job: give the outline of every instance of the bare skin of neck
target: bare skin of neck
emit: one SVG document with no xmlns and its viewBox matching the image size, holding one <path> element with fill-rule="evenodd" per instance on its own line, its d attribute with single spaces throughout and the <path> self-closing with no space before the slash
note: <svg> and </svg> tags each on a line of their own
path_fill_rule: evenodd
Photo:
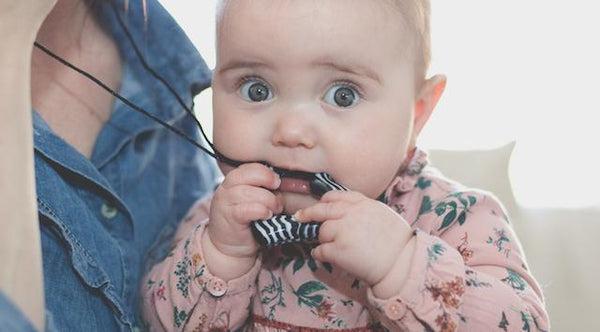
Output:
<svg viewBox="0 0 600 332">
<path fill-rule="evenodd" d="M 87 158 L 91 156 L 98 134 L 110 117 L 114 98 L 92 82 L 38 50 L 34 49 L 32 60 L 32 106 L 50 126 L 54 132 Z M 121 61 L 117 45 L 103 30 L 86 4 L 83 0 L 60 0 L 44 22 L 37 36 L 37 41 L 65 59 L 96 77 L 115 90 L 119 88 L 122 70 Z"/>
</svg>

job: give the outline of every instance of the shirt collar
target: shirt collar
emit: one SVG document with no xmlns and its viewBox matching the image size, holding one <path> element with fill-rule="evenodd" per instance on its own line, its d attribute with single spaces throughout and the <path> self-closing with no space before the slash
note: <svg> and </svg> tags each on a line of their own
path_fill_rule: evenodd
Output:
<svg viewBox="0 0 600 332">
<path fill-rule="evenodd" d="M 429 164 L 428 156 L 426 152 L 417 147 L 409 154 L 409 155 L 405 163 L 400 168 L 400 170 L 397 175 L 387 188 L 384 194 L 384 196 L 387 203 L 392 199 L 412 190 L 417 184 L 424 168 Z"/>
<path fill-rule="evenodd" d="M 63 167 L 68 169 L 72 172 L 94 183 L 104 189 L 106 196 L 118 197 L 108 181 L 99 172 L 83 155 L 79 153 L 71 146 L 67 144 L 60 138 L 54 134 L 51 129 L 41 116 L 36 112 L 32 112 L 32 118 L 35 149 L 44 160 L 58 167 Z M 117 198 L 113 202 L 125 210 L 125 204 Z M 36 160 L 36 173 L 38 165 Z"/>
<path fill-rule="evenodd" d="M 125 5 L 125 0 L 113 0 L 111 1 L 98 1 L 96 10 L 99 20 L 112 36 L 118 45 L 124 62 L 141 64 L 124 30 L 120 25 L 117 15 L 120 17 L 148 65 L 166 79 L 173 88 L 183 97 L 198 93 L 209 86 L 212 74 L 204 61 L 187 36 L 175 21 L 157 0 L 147 0 L 147 5 L 144 10 L 142 1 L 128 1 L 129 5 L 126 12 Z"/>
<path fill-rule="evenodd" d="M 148 89 L 147 94 L 155 93 L 152 88 L 156 87 L 161 98 L 165 98 L 171 104 L 176 101 L 174 97 L 158 79 L 154 77 L 143 67 L 142 60 L 146 62 L 148 66 L 162 77 L 184 101 L 189 107 L 193 96 L 199 93 L 210 85 L 212 74 L 204 61 L 184 32 L 157 0 L 147 0 L 146 9 L 142 5 L 142 1 L 130 1 L 126 12 L 124 0 L 114 0 L 112 1 L 99 1 L 96 10 L 99 21 L 112 36 L 119 48 L 124 65 L 128 65 L 133 72 L 139 72 L 145 82 L 144 88 Z M 181 117 L 185 111 L 179 104 L 178 107 L 156 108 L 145 110 L 167 121 L 176 117 Z M 132 41 L 137 47 L 141 54 L 141 60 L 136 53 Z M 127 31 L 131 36 L 132 42 L 127 36 Z M 120 25 L 122 21 L 125 29 Z"/>
<path fill-rule="evenodd" d="M 123 74 L 119 93 L 126 98 L 149 113 L 169 124 L 173 125 L 179 120 L 186 116 L 186 112 L 166 86 L 144 68 L 142 60 L 167 82 L 187 106 L 191 108 L 193 97 L 210 85 L 212 74 L 198 52 L 183 31 L 157 0 L 148 0 L 146 10 L 142 6 L 142 1 L 129 1 L 129 9 L 125 9 L 124 0 L 100 1 L 95 9 L 99 19 L 118 45 L 123 62 Z M 114 113 L 99 135 L 91 160 L 99 168 L 106 164 L 119 150 L 125 143 L 142 132 L 162 128 L 160 124 L 133 110 L 118 100 L 115 100 Z M 132 43 L 127 36 L 127 31 L 140 52 L 142 59 L 138 57 Z M 127 30 L 122 27 L 120 21 L 122 21 Z"/>
</svg>

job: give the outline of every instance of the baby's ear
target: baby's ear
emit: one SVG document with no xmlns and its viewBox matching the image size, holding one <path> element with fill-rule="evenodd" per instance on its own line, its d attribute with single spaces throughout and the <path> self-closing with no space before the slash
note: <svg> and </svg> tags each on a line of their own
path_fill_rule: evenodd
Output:
<svg viewBox="0 0 600 332">
<path fill-rule="evenodd" d="M 424 82 L 419 92 L 415 101 L 415 110 L 413 134 L 413 138 L 416 139 L 427 122 L 430 116 L 433 112 L 445 89 L 447 81 L 446 75 L 435 75 Z"/>
</svg>

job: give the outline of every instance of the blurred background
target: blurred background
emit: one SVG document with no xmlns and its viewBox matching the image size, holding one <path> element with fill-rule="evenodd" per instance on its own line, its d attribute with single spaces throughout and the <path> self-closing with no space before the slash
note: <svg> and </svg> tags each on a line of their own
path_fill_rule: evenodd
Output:
<svg viewBox="0 0 600 332">
<path fill-rule="evenodd" d="M 598 145 L 600 141 L 600 41 L 600 2 L 575 0 L 569 2 L 552 0 L 502 1 L 432 0 L 432 34 L 433 56 L 430 74 L 443 73 L 448 76 L 448 85 L 444 96 L 421 137 L 420 146 L 430 150 L 432 162 L 448 175 L 464 183 L 492 191 L 505 203 L 525 249 L 532 269 L 544 289 L 553 327 L 555 331 L 600 330 L 600 321 L 594 318 L 600 296 L 600 273 L 598 236 L 600 228 L 600 160 Z M 214 44 L 215 0 L 190 1 L 161 0 L 163 4 L 179 22 L 211 68 L 215 65 Z M 203 125 L 210 134 L 212 130 L 210 91 L 205 91 L 196 99 L 196 110 Z"/>
</svg>

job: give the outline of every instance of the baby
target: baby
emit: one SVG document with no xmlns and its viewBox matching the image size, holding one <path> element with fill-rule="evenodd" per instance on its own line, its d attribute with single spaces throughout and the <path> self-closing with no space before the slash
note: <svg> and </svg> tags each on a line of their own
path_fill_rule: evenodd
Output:
<svg viewBox="0 0 600 332">
<path fill-rule="evenodd" d="M 212 197 L 196 203 L 178 229 L 172 253 L 146 276 L 142 291 L 144 299 L 143 314 L 150 330 L 210 331 L 214 330 L 291 331 L 343 330 L 348 331 L 427 331 L 548 330 L 549 324 L 540 289 L 526 266 L 524 254 L 499 201 L 488 193 L 467 188 L 449 180 L 427 164 L 426 154 L 416 147 L 417 138 L 445 89 L 445 76 L 426 77 L 430 54 L 428 0 L 222 0 L 218 12 L 217 59 L 213 82 L 214 144 L 223 155 L 241 161 L 262 160 L 281 169 L 328 173 L 350 191 L 332 191 L 317 199 L 311 195 L 306 181 L 279 176 L 263 164 L 247 163 L 235 168 L 220 164 L 225 178 Z M 297 220 L 321 222 L 318 244 L 290 244 L 262 250 L 251 232 L 252 222 L 282 213 L 293 214 Z"/>
</svg>

